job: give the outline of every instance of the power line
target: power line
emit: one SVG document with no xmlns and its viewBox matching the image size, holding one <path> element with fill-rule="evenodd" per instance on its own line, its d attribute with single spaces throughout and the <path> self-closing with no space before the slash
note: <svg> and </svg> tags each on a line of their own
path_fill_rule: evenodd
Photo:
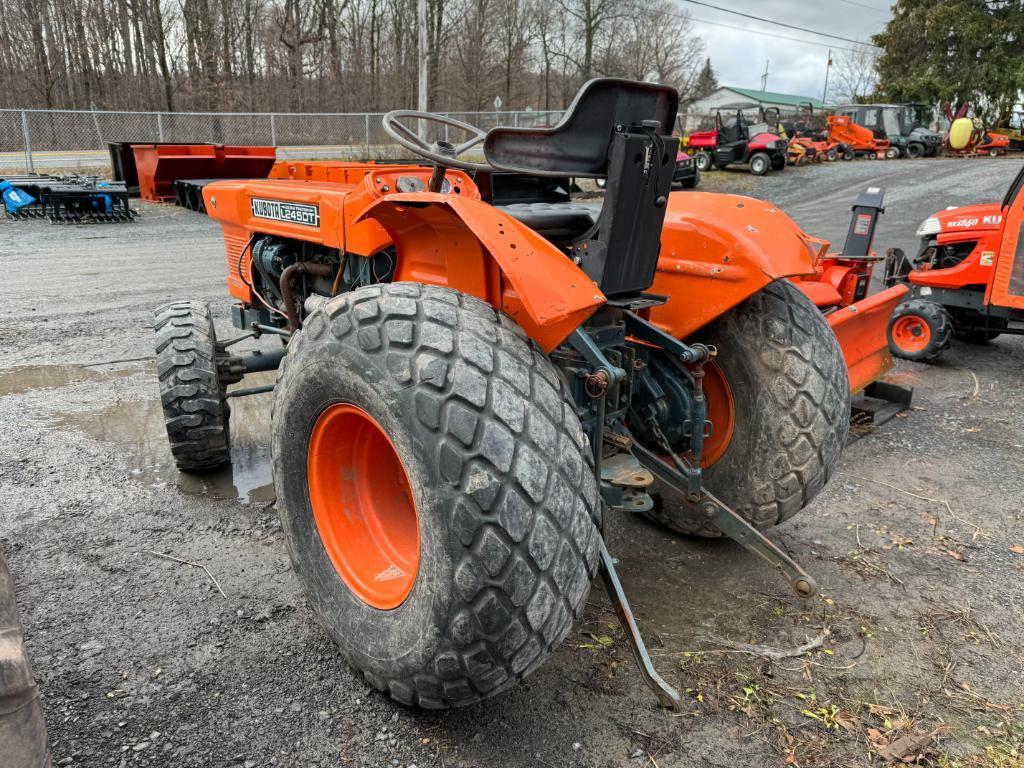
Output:
<svg viewBox="0 0 1024 768">
<path fill-rule="evenodd" d="M 856 52 L 859 50 L 846 47 L 784 35 L 721 22 L 698 18 L 691 16 L 690 19 L 695 22 L 736 30 L 769 37 L 837 50 L 852 52 Z"/>
<path fill-rule="evenodd" d="M 754 20 L 772 24 L 783 27 L 799 31 L 835 39 L 859 45 L 877 48 L 878 46 L 858 40 L 793 25 L 718 6 L 699 0 L 681 0 L 692 4 L 705 7 L 722 12 L 728 13 Z"/>
<path fill-rule="evenodd" d="M 838 1 L 853 6 L 855 6 L 881 13 L 890 13 L 892 9 L 884 9 L 851 0 L 840 0 Z"/>
</svg>

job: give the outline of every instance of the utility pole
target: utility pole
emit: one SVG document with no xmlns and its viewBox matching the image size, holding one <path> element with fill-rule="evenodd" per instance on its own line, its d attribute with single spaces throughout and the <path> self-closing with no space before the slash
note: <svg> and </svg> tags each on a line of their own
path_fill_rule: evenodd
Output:
<svg viewBox="0 0 1024 768">
<path fill-rule="evenodd" d="M 418 88 L 417 109 L 422 112 L 428 111 L 428 68 L 429 62 L 427 16 L 427 0 L 418 0 L 417 7 L 418 55 Z M 419 134 L 425 139 L 425 123 L 419 119 Z"/>
<path fill-rule="evenodd" d="M 832 65 L 832 54 L 831 49 L 828 49 L 827 63 L 826 68 L 825 79 L 825 83 L 823 92 L 822 103 L 827 105 L 827 92 L 828 86 L 829 70 Z"/>
<path fill-rule="evenodd" d="M 417 110 L 422 111 L 428 111 L 428 68 L 429 60 L 428 41 L 427 0 L 418 0 L 417 14 L 418 22 L 418 95 Z"/>
<path fill-rule="evenodd" d="M 765 70 L 761 78 L 761 90 L 762 92 L 766 91 L 766 85 L 769 72 L 769 62 L 770 60 L 766 58 Z"/>
</svg>

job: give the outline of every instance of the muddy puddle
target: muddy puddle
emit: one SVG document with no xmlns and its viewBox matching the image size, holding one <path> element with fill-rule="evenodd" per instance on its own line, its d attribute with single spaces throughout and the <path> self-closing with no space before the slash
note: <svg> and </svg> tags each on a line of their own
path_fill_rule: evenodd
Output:
<svg viewBox="0 0 1024 768">
<path fill-rule="evenodd" d="M 160 402 L 154 400 L 117 402 L 95 411 L 63 413 L 56 416 L 55 425 L 76 430 L 113 446 L 134 467 L 131 475 L 152 488 L 172 486 L 187 494 L 238 500 L 244 503 L 274 500 L 270 451 L 270 418 L 272 393 L 231 399 L 230 429 L 232 460 L 231 466 L 209 473 L 196 475 L 179 473 L 171 455 Z M 265 381 L 257 375 L 247 377 L 245 386 L 256 386 L 273 382 L 273 373 Z"/>
<path fill-rule="evenodd" d="M 58 388 L 74 384 L 93 381 L 99 381 L 128 376 L 138 372 L 143 365 L 138 362 L 127 361 L 119 367 L 106 366 L 54 365 L 22 366 L 0 370 L 0 396 L 19 394 L 35 390 Z"/>
</svg>

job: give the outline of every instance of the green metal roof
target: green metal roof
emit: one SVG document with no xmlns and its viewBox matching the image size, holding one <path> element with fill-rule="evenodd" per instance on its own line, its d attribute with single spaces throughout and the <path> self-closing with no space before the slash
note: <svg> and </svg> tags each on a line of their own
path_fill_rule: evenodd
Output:
<svg viewBox="0 0 1024 768">
<path fill-rule="evenodd" d="M 726 89 L 740 94 L 754 101 L 795 106 L 805 103 L 810 102 L 813 108 L 820 109 L 824 107 L 823 102 L 815 97 L 794 95 L 728 86 L 722 86 Z"/>
</svg>

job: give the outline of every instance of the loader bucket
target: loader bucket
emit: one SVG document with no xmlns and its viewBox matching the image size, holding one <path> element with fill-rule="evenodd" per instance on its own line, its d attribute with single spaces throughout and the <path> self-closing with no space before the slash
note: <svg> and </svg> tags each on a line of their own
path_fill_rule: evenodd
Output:
<svg viewBox="0 0 1024 768">
<path fill-rule="evenodd" d="M 215 176 L 213 172 L 216 161 L 216 147 L 211 144 L 188 145 L 182 144 L 132 144 L 139 183 L 140 195 L 143 199 L 155 202 L 174 200 L 175 192 L 173 185 L 174 180 L 179 179 L 209 178 Z"/>
<path fill-rule="evenodd" d="M 250 178 L 267 178 L 276 161 L 276 148 L 272 146 L 236 146 L 226 145 L 217 149 L 217 161 L 216 171 L 212 177 L 225 179 Z"/>
<path fill-rule="evenodd" d="M 838 309 L 826 316 L 839 342 L 848 368 L 851 392 L 855 393 L 877 380 L 893 367 L 893 360 L 889 351 L 887 337 L 887 325 L 894 309 L 908 291 L 906 285 L 897 285 L 850 305 Z"/>
</svg>

